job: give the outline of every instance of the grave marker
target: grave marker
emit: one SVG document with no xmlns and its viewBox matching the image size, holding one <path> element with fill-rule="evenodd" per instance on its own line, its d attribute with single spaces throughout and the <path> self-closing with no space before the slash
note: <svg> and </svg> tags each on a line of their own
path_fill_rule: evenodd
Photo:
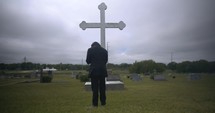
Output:
<svg viewBox="0 0 215 113">
<path fill-rule="evenodd" d="M 140 77 L 141 76 L 135 73 L 134 73 L 130 75 L 129 78 L 134 81 L 142 81 L 142 78 Z"/>
<path fill-rule="evenodd" d="M 155 81 L 165 81 L 166 79 L 164 75 L 155 75 L 154 78 Z"/>
<path fill-rule="evenodd" d="M 190 73 L 188 76 L 188 80 L 200 80 L 201 79 L 201 75 L 198 73 Z"/>
<path fill-rule="evenodd" d="M 120 76 L 118 75 L 108 75 L 107 80 L 108 81 L 121 81 Z"/>
</svg>

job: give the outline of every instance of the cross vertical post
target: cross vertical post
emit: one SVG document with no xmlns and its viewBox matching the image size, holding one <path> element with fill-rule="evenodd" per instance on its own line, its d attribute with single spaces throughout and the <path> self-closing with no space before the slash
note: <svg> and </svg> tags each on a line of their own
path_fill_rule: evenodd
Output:
<svg viewBox="0 0 215 113">
<path fill-rule="evenodd" d="M 102 3 L 102 5 L 101 3 L 98 7 L 100 11 L 100 15 L 101 29 L 101 46 L 104 48 L 106 48 L 105 43 L 105 11 L 107 8 L 107 6 L 106 5 Z"/>
</svg>

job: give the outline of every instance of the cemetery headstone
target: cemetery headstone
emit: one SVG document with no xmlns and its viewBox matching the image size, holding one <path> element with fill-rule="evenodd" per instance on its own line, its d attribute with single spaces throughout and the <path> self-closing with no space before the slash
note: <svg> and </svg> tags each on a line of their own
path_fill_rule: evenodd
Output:
<svg viewBox="0 0 215 113">
<path fill-rule="evenodd" d="M 121 81 L 120 76 L 118 75 L 108 75 L 107 80 L 108 81 Z"/>
<path fill-rule="evenodd" d="M 106 90 L 124 90 L 125 88 L 124 87 L 124 83 L 121 81 L 106 81 Z M 87 91 L 91 91 L 91 82 L 86 82 L 84 88 L 85 86 L 85 90 Z"/>
<path fill-rule="evenodd" d="M 140 75 L 135 73 L 134 73 L 130 75 L 129 78 L 134 81 L 142 81 L 142 79 Z"/>
<path fill-rule="evenodd" d="M 166 79 L 164 75 L 155 75 L 154 78 L 155 81 L 165 81 Z"/>
<path fill-rule="evenodd" d="M 119 75 L 108 75 L 106 83 L 106 89 L 109 90 L 123 90 L 124 88 L 124 84 L 121 79 Z M 87 91 L 91 91 L 91 82 L 86 82 L 85 85 L 85 90 Z"/>
<path fill-rule="evenodd" d="M 190 73 L 188 76 L 188 80 L 200 80 L 201 79 L 201 75 L 198 73 Z"/>
</svg>

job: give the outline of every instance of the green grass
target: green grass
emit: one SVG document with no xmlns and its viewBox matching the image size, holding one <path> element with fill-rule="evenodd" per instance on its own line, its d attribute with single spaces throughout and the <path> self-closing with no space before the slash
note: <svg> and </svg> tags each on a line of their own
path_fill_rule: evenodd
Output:
<svg viewBox="0 0 215 113">
<path fill-rule="evenodd" d="M 69 76 L 69 73 L 56 73 L 52 83 L 41 83 L 37 82 L 29 83 L 18 83 L 20 79 L 4 80 L 0 79 L 0 113 L 215 113 L 215 75 L 204 75 L 202 79 L 197 81 L 188 81 L 185 76 L 186 75 L 176 74 L 176 79 L 171 79 L 169 76 L 167 81 L 153 81 L 148 78 L 150 77 L 144 77 L 144 81 L 136 82 L 132 81 L 126 78 L 126 74 L 121 75 L 125 85 L 126 89 L 119 91 L 107 91 L 107 105 L 104 107 L 99 106 L 98 108 L 90 108 L 91 102 L 92 93 L 84 90 L 84 83 L 81 83 L 79 80 L 73 79 Z M 13 81 L 13 84 L 7 84 L 11 82 L 9 81 Z"/>
</svg>

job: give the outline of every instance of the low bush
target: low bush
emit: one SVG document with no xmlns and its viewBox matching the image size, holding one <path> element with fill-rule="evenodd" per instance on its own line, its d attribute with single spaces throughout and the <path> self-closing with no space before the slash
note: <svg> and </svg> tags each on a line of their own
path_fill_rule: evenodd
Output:
<svg viewBox="0 0 215 113">
<path fill-rule="evenodd" d="M 154 80 L 154 75 L 150 75 L 150 79 Z"/>
<path fill-rule="evenodd" d="M 52 81 L 52 77 L 50 76 L 42 76 L 41 79 L 41 83 L 50 83 Z"/>
<path fill-rule="evenodd" d="M 89 81 L 89 79 L 87 75 L 80 75 L 79 78 L 81 82 L 85 82 Z"/>
</svg>

